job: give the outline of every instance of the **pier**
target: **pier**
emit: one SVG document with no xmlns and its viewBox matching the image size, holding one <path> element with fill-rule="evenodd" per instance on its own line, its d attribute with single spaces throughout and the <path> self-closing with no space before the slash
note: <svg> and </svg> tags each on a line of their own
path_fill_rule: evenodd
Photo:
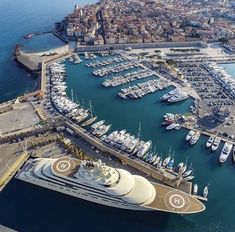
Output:
<svg viewBox="0 0 235 232">
<path fill-rule="evenodd" d="M 172 187 L 177 188 L 180 190 L 185 192 L 191 194 L 192 190 L 192 182 L 182 181 L 181 182 L 177 181 L 177 177 L 174 173 L 163 168 L 158 169 L 146 163 L 135 157 L 132 157 L 128 154 L 115 149 L 110 147 L 105 144 L 100 140 L 97 137 L 93 136 L 88 132 L 85 129 L 81 128 L 72 122 L 69 122 L 67 119 L 66 126 L 75 132 L 75 134 L 81 137 L 101 151 L 112 155 L 116 157 L 124 163 L 125 163 L 137 169 L 159 181 Z"/>
<path fill-rule="evenodd" d="M 30 72 L 37 73 L 41 71 L 42 69 L 41 65 L 42 65 L 43 62 L 49 62 L 49 61 L 58 59 L 61 57 L 65 56 L 71 52 L 69 49 L 69 45 L 65 45 L 59 48 L 54 49 L 49 51 L 44 52 L 30 53 L 23 52 L 21 45 L 17 45 L 15 49 L 15 53 L 14 54 L 16 61 L 26 69 L 30 71 Z"/>
<path fill-rule="evenodd" d="M 166 79 L 162 79 L 158 78 L 159 79 L 149 80 L 149 81 L 125 88 L 121 89 L 121 92 L 118 93 L 119 96 L 125 99 L 128 97 L 136 99 L 137 98 L 142 97 L 145 95 L 156 92 L 156 91 L 164 89 L 170 86 L 170 84 Z"/>
<path fill-rule="evenodd" d="M 1 169 L 0 174 L 0 193 L 2 190 L 11 179 L 16 173 L 18 170 L 29 157 L 29 154 L 26 152 L 23 153 L 15 157 L 11 157 L 11 159 L 8 159 L 8 157 L 4 158 L 2 162 L 0 164 Z M 6 162 L 6 166 L 5 164 Z"/>
</svg>

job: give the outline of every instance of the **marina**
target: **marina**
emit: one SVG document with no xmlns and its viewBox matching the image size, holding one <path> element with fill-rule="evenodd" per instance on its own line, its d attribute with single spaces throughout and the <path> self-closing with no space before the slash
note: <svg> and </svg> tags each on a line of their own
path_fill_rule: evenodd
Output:
<svg viewBox="0 0 235 232">
<path fill-rule="evenodd" d="M 189 181 L 193 180 L 195 176 L 190 176 L 192 170 L 187 170 L 187 163 L 180 169 L 174 168 L 174 158 L 170 159 L 170 156 L 162 162 L 161 158 L 162 157 L 152 153 L 147 153 L 152 143 L 151 141 L 145 142 L 136 138 L 128 133 L 126 134 L 126 130 L 122 130 L 118 136 L 118 132 L 112 132 L 109 136 L 105 135 L 112 125 L 105 125 L 105 120 L 101 120 L 91 125 L 92 132 L 90 135 L 83 137 L 87 132 L 83 132 L 74 125 L 67 123 L 67 131 L 72 135 L 76 134 L 82 137 L 103 151 L 106 151 L 131 165 L 131 166 L 138 167 L 144 172 L 149 174 L 162 182 L 174 187 L 176 187 L 187 193 L 192 194 L 192 185 Z M 80 107 L 80 105 L 75 103 L 67 98 L 65 91 L 66 87 L 62 81 L 64 78 L 66 73 L 63 62 L 66 61 L 64 59 L 57 62 L 55 62 L 49 65 L 49 71 L 48 75 L 50 79 L 51 98 L 53 106 L 62 114 L 67 118 L 71 120 L 76 124 L 80 123 L 82 121 L 76 119 L 85 116 L 85 119 L 88 115 L 88 111 Z M 196 198 L 207 201 L 207 198 L 197 195 Z M 53 110 L 49 102 L 45 104 L 49 110 Z M 106 148 L 109 142 L 111 146 L 111 150 Z M 132 156 L 136 154 L 137 158 L 135 162 Z M 156 169 L 152 169 L 154 167 L 148 164 L 156 165 Z M 97 137 L 91 140 L 92 136 L 96 136 Z M 103 141 L 107 145 L 102 145 Z M 99 136 L 102 139 L 99 141 Z M 129 156 L 125 153 L 131 154 Z M 143 158 L 145 162 L 141 161 Z M 123 153 L 123 156 L 119 153 Z M 113 137 L 117 136 L 117 138 Z M 169 159 L 169 161 L 165 161 Z M 72 98 L 73 100 L 73 93 Z"/>
<path fill-rule="evenodd" d="M 144 67 L 135 67 L 116 73 L 109 72 L 101 78 L 96 78 L 92 72 L 99 69 L 110 67 L 130 60 L 113 60 L 120 56 L 115 50 L 107 51 L 108 46 L 98 54 L 90 47 L 87 54 L 79 52 L 77 61 L 66 59 L 60 63 L 65 65 L 60 70 L 58 77 L 51 83 L 42 82 L 47 106 L 46 110 L 35 100 L 35 111 L 41 119 L 49 117 L 56 121 L 61 114 L 66 115 L 68 111 L 58 112 L 55 105 L 62 107 L 67 104 L 70 111 L 76 102 L 76 112 L 67 119 L 73 125 L 79 125 L 83 135 L 90 136 L 96 145 L 98 140 L 102 149 L 108 147 L 107 153 L 96 147 L 90 148 L 87 142 L 82 140 L 80 146 L 85 148 L 109 162 L 115 167 L 115 162 L 120 167 L 124 169 L 132 164 L 138 168 L 142 168 L 145 178 L 151 178 L 151 175 L 158 175 L 158 170 L 169 173 L 173 172 L 187 163 L 187 169 L 184 174 L 191 184 L 192 194 L 209 200 L 205 202 L 206 209 L 202 214 L 181 216 L 157 212 L 137 212 L 120 211 L 113 208 L 105 207 L 32 185 L 13 178 L 2 191 L 0 197 L 1 210 L 0 215 L 0 224 L 18 231 L 39 231 L 47 229 L 51 231 L 75 231 L 76 227 L 73 222 L 79 220 L 79 228 L 93 230 L 107 231 L 107 227 L 117 231 L 158 231 L 165 232 L 210 231 L 233 231 L 233 220 L 234 204 L 233 199 L 235 147 L 225 146 L 225 142 L 234 144 L 234 123 L 232 118 L 234 114 L 233 81 L 217 67 L 221 67 L 218 63 L 209 67 L 213 73 L 209 73 L 202 64 L 209 60 L 224 62 L 233 62 L 234 56 L 223 53 L 218 49 L 219 55 L 211 52 L 214 45 L 209 44 L 208 55 L 205 49 L 200 47 L 200 52 L 189 57 L 185 51 L 183 56 L 176 53 L 169 57 L 182 62 L 178 67 L 183 74 L 186 85 L 181 89 L 191 97 L 172 103 L 160 100 L 162 96 L 169 93 L 176 87 L 182 87 L 182 81 L 179 75 L 168 76 L 167 70 L 157 64 L 153 71 L 165 77 L 170 81 L 175 80 L 173 86 L 154 92 L 136 100 L 125 100 L 119 97 L 118 93 L 124 88 L 152 80 L 155 76 L 131 79 L 129 81 L 125 74 L 140 71 Z M 1 58 L 2 63 L 1 74 L 1 102 L 5 101 L 35 89 L 40 85 L 35 77 L 27 73 L 12 62 L 9 55 L 10 49 L 26 34 L 30 35 L 30 31 L 49 31 L 48 23 L 52 25 L 67 12 L 71 12 L 71 6 L 77 2 L 62 1 L 58 4 L 43 1 L 28 4 L 24 2 L 9 4 L 3 1 L 2 14 L 2 28 L 5 33 L 0 40 L 3 47 Z M 115 154 L 125 158 L 127 164 L 119 164 L 114 157 L 107 154 L 115 149 L 104 141 L 112 132 L 125 130 L 125 136 L 129 135 L 129 143 L 123 149 L 131 148 L 131 137 L 145 142 L 152 141 L 148 151 L 140 159 L 136 153 L 126 157 L 121 149 L 115 150 Z M 207 123 L 206 119 L 211 118 L 210 109 L 217 106 L 225 107 L 230 114 L 229 119 L 219 125 Z M 111 125 L 108 131 L 102 136 L 93 135 L 91 126 L 103 120 L 105 126 Z M 190 145 L 190 139 L 186 142 L 186 137 L 190 130 L 201 133 L 194 145 Z M 73 142 L 82 136 L 76 136 L 72 127 L 68 124 L 64 132 Z M 145 48 L 139 50 L 153 55 L 155 50 L 163 50 L 160 54 L 163 58 L 170 49 L 166 52 L 157 45 L 151 51 Z M 178 116 L 163 126 L 163 115 L 170 113 Z M 51 103 L 47 96 L 48 91 L 53 87 L 55 104 L 51 108 Z M 115 77 L 122 77 L 110 82 L 116 88 L 104 88 L 103 83 Z M 192 120 L 199 115 L 200 122 L 205 122 L 211 128 L 198 127 L 197 121 Z M 220 166 L 219 159 L 223 149 L 227 158 Z M 50 47 L 50 42 L 38 42 L 40 48 Z M 0 114 L 5 120 L 11 121 L 11 117 L 5 117 L 5 108 Z M 8 137 L 16 139 L 15 132 L 11 132 Z M 138 137 L 138 126 L 141 121 L 141 133 Z M 120 55 L 130 58 L 123 50 Z M 48 151 L 55 153 L 50 144 Z M 91 113 L 89 101 L 92 103 L 93 113 Z M 12 128 L 20 124 L 13 122 Z M 26 42 L 33 42 L 36 36 Z M 21 27 L 16 27 L 16 22 L 20 23 Z M 10 28 L 15 28 L 13 36 Z M 133 49 L 129 53 L 139 53 Z M 171 156 L 167 155 L 171 146 Z M 13 158 L 7 165 L 12 165 Z M 92 219 L 92 226 L 87 222 Z M 193 85 L 191 90 L 187 84 Z M 227 93 L 222 91 L 228 87 Z M 19 10 L 22 17 L 18 18 Z M 144 61 L 150 58 L 142 57 Z M 231 65 L 232 73 L 235 68 Z M 1 127 L 8 127 L 1 123 Z M 11 146 L 19 144 L 14 142 Z M 17 131 L 18 137 L 21 131 Z M 40 217 L 40 225 L 37 223 Z M 224 192 L 228 193 L 225 198 Z M 94 67 L 88 65 L 93 63 Z"/>
</svg>

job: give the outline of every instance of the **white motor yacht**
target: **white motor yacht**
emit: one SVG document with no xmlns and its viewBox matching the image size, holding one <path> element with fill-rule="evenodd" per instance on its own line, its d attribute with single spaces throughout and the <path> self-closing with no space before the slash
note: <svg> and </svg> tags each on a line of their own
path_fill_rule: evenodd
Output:
<svg viewBox="0 0 235 232">
<path fill-rule="evenodd" d="M 212 151 L 216 151 L 218 148 L 221 141 L 221 138 L 217 137 L 216 136 L 212 145 L 211 148 Z"/>
<path fill-rule="evenodd" d="M 227 142 L 226 141 L 223 147 L 219 157 L 219 161 L 220 163 L 224 163 L 227 159 L 231 152 L 233 145 L 231 143 Z"/>
<path fill-rule="evenodd" d="M 210 136 L 206 144 L 207 149 L 208 148 L 211 147 L 215 139 L 215 136 Z"/>
<path fill-rule="evenodd" d="M 195 133 L 195 131 L 191 130 L 190 130 L 188 134 L 186 136 L 186 141 L 189 141 Z"/>
<path fill-rule="evenodd" d="M 190 142 L 190 144 L 193 145 L 199 140 L 201 134 L 199 133 L 201 132 L 196 131 L 198 132 L 194 132 L 196 133 L 191 137 Z"/>
</svg>

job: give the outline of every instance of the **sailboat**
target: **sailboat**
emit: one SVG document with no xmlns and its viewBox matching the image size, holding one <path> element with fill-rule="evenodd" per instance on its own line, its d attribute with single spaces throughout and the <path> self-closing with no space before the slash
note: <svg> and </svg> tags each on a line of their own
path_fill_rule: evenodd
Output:
<svg viewBox="0 0 235 232">
<path fill-rule="evenodd" d="M 170 161 L 171 159 L 171 153 L 170 155 L 171 151 L 171 147 L 168 154 L 168 157 L 163 160 L 163 165 L 162 163 L 163 167 L 166 167 Z"/>
<path fill-rule="evenodd" d="M 87 126 L 91 124 L 95 121 L 96 121 L 97 117 L 98 116 L 93 116 L 92 106 L 90 100 L 89 102 L 90 108 L 89 106 L 90 110 L 89 108 L 90 112 L 91 118 L 84 122 L 81 126 L 83 127 Z"/>
<path fill-rule="evenodd" d="M 192 174 L 193 172 L 192 163 L 191 163 L 189 168 L 188 171 L 185 171 L 182 176 L 185 178 L 186 177 Z"/>
</svg>

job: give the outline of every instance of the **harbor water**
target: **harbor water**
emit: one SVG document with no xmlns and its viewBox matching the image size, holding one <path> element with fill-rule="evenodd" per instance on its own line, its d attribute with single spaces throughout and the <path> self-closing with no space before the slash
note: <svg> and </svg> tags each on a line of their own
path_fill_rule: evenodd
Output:
<svg viewBox="0 0 235 232">
<path fill-rule="evenodd" d="M 140 99 L 134 100 L 120 98 L 117 94 L 119 90 L 127 85 L 111 88 L 102 87 L 103 78 L 99 78 L 92 75 L 93 68 L 85 67 L 87 61 L 83 59 L 83 63 L 75 65 L 66 60 L 68 95 L 76 101 L 85 106 L 91 101 L 95 113 L 100 120 L 105 119 L 107 124 L 112 124 L 111 130 L 120 130 L 125 128 L 130 133 L 137 135 L 139 123 L 141 122 L 141 138 L 146 141 L 151 139 L 158 153 L 166 156 L 170 148 L 175 157 L 177 163 L 187 160 L 193 164 L 195 178 L 193 182 L 199 184 L 199 192 L 202 193 L 203 187 L 209 183 L 209 200 L 206 204 L 207 210 L 199 214 L 183 216 L 158 212 L 140 212 L 128 211 L 101 206 L 32 185 L 13 179 L 0 194 L 0 224 L 21 231 L 74 231 L 78 230 L 95 231 L 119 231 L 151 231 L 155 232 L 160 231 L 168 232 L 181 231 L 185 232 L 208 231 L 235 231 L 234 214 L 235 204 L 233 200 L 235 188 L 235 167 L 230 156 L 223 166 L 219 166 L 217 163 L 222 144 L 217 151 L 213 153 L 205 148 L 207 137 L 201 136 L 196 145 L 192 146 L 185 142 L 185 136 L 188 131 L 184 129 L 167 131 L 161 125 L 164 113 L 169 112 L 187 114 L 192 103 L 191 99 L 175 104 L 162 103 L 159 98 L 170 89 L 160 91 L 147 95 Z M 0 4 L 1 22 L 3 34 L 0 38 L 1 45 L 0 61 L 1 65 L 0 74 L 0 87 L 1 93 L 0 102 L 7 100 L 34 89 L 37 84 L 37 79 L 29 75 L 11 60 L 14 45 L 21 42 L 23 36 L 31 32 L 50 30 L 54 23 L 70 12 L 77 1 L 73 0 L 49 1 L 44 0 L 35 2 L 27 0 L 16 1 L 2 0 Z M 61 45 L 56 39 L 50 36 L 43 37 L 43 42 L 38 42 L 39 38 L 35 37 L 35 42 L 29 41 L 25 44 L 26 49 L 35 51 L 49 49 L 48 44 L 53 48 Z M 93 2 L 88 0 L 82 4 Z M 134 83 L 147 81 L 145 79 Z M 235 66 L 232 70 L 235 75 Z M 17 26 L 20 22 L 21 28 Z"/>
</svg>

